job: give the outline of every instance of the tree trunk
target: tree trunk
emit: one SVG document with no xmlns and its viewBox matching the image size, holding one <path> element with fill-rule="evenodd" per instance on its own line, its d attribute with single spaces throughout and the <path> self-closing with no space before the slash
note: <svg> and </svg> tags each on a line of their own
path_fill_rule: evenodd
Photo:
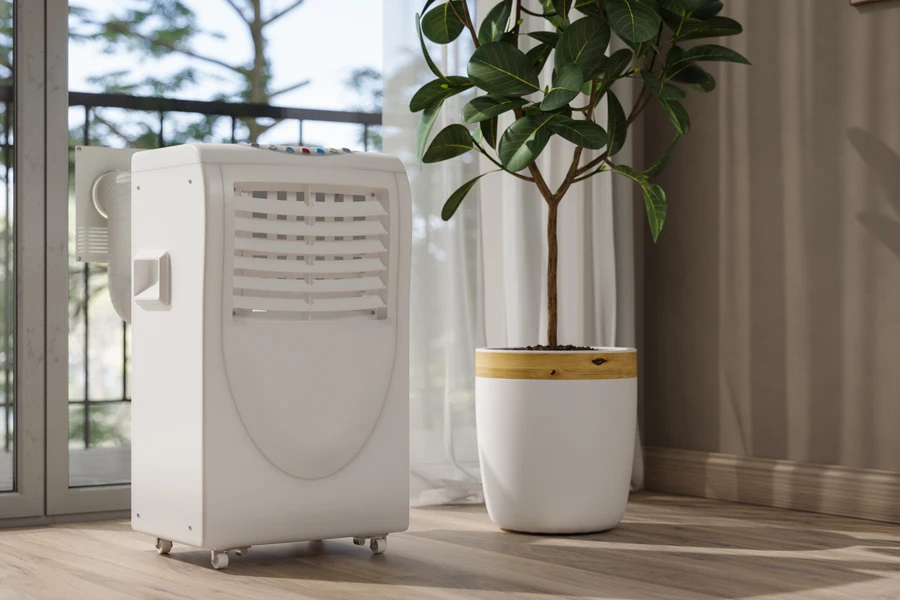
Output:
<svg viewBox="0 0 900 600">
<path fill-rule="evenodd" d="M 265 53 L 265 39 L 263 33 L 264 24 L 261 5 L 261 0 L 251 1 L 253 13 L 253 21 L 249 24 L 249 28 L 253 45 L 253 63 L 248 79 L 248 103 L 268 103 L 268 96 L 265 81 L 266 58 Z M 249 141 L 256 142 L 261 134 L 267 129 L 255 119 L 246 119 L 245 122 L 249 130 Z"/>
<path fill-rule="evenodd" d="M 547 284 L 548 313 L 547 332 L 547 344 L 551 347 L 556 347 L 558 343 L 557 333 L 558 323 L 558 256 L 557 217 L 559 200 L 553 199 L 548 202 L 548 222 L 547 229 L 548 251 Z"/>
</svg>

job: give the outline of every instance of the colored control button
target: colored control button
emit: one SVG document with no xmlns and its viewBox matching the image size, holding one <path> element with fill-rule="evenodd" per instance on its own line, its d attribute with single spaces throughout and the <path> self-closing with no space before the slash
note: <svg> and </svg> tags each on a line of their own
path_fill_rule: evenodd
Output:
<svg viewBox="0 0 900 600">
<path fill-rule="evenodd" d="M 320 148 L 317 148 L 316 151 L 319 154 L 323 154 L 325 153 L 324 149 Z"/>
<path fill-rule="evenodd" d="M 291 147 L 286 145 L 285 150 L 288 153 L 294 153 L 294 149 Z"/>
<path fill-rule="evenodd" d="M 350 149 L 345 147 L 346 148 L 342 148 L 342 151 L 346 153 L 350 153 L 351 151 Z"/>
<path fill-rule="evenodd" d="M 302 153 L 305 154 L 310 154 L 310 150 L 307 148 L 302 148 Z"/>
<path fill-rule="evenodd" d="M 250 145 L 257 148 L 259 147 L 259 144 L 256 142 L 252 142 Z"/>
</svg>

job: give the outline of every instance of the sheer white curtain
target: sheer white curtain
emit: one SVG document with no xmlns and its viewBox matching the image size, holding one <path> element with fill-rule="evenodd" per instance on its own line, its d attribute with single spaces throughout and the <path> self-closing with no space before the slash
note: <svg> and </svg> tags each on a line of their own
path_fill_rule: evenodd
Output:
<svg viewBox="0 0 900 600">
<path fill-rule="evenodd" d="M 414 25 L 415 13 L 421 9 L 422 0 L 393 0 L 384 3 L 385 53 L 384 151 L 402 157 L 407 167 L 413 192 L 413 241 L 410 438 L 411 446 L 411 503 L 482 502 L 474 421 L 474 348 L 484 345 L 501 346 L 533 344 L 543 341 L 545 326 L 546 206 L 533 187 L 503 173 L 483 178 L 450 223 L 443 223 L 438 214 L 448 194 L 491 165 L 480 164 L 474 154 L 435 165 L 417 165 L 415 128 L 419 116 L 408 113 L 408 101 L 420 85 L 433 78 L 422 58 Z M 562 343 L 633 346 L 635 341 L 633 202 L 639 201 L 629 183 L 604 175 L 574 186 L 560 207 L 560 339 Z M 428 46 L 432 56 L 446 74 L 463 74 L 472 49 L 470 39 L 463 35 L 452 46 Z M 553 185 L 561 180 L 571 160 L 573 146 L 555 137 L 539 161 L 542 170 Z M 433 131 L 457 121 L 461 108 L 472 96 L 471 92 L 447 100 Z M 499 0 L 476 0 L 471 3 L 475 15 L 484 14 Z M 632 487 L 640 487 L 642 473 L 638 444 Z M 620 95 L 622 105 L 631 106 L 630 89 Z M 628 158 L 634 152 L 630 141 L 619 156 Z"/>
<path fill-rule="evenodd" d="M 474 414 L 474 348 L 484 345 L 483 297 L 480 217 L 476 192 L 470 197 L 450 223 L 441 221 L 440 210 L 449 193 L 477 174 L 478 162 L 473 155 L 433 165 L 418 165 L 416 158 L 416 126 L 419 115 L 409 114 L 408 102 L 419 86 L 434 78 L 423 59 L 415 28 L 415 15 L 425 3 L 421 0 L 392 0 L 384 2 L 384 151 L 402 157 L 411 181 L 413 201 L 413 238 L 411 312 L 410 448 L 411 452 L 411 503 L 424 504 L 483 501 L 479 474 Z M 460 41 L 448 46 L 428 45 L 432 57 L 445 74 L 465 74 L 466 64 L 472 51 L 471 40 L 461 36 Z M 434 128 L 434 133 L 453 122 L 473 93 L 453 97 L 445 103 Z"/>
</svg>

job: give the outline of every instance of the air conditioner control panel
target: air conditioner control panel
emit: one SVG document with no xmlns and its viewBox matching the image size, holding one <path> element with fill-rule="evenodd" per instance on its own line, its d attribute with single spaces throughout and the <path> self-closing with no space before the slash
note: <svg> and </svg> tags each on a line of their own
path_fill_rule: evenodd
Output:
<svg viewBox="0 0 900 600">
<path fill-rule="evenodd" d="M 285 145 L 261 144 L 253 142 L 249 144 L 251 147 L 281 152 L 320 156 L 351 153 L 352 151 L 348 148 L 330 148 L 306 146 L 301 145 L 297 146 Z"/>
</svg>

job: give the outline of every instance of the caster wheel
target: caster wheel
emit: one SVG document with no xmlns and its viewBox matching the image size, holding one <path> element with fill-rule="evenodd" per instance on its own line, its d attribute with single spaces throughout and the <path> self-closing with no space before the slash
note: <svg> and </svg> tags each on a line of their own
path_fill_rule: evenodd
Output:
<svg viewBox="0 0 900 600">
<path fill-rule="evenodd" d="M 366 543 L 366 538 L 362 537 L 354 537 L 353 539 L 353 543 L 358 546 L 362 546 Z"/>
<path fill-rule="evenodd" d="M 244 557 L 248 555 L 250 547 L 242 547 L 244 548 L 239 548 L 235 550 L 236 555 L 239 556 Z"/>
<path fill-rule="evenodd" d="M 169 554 L 173 546 L 172 542 L 168 540 L 164 540 L 158 537 L 155 546 L 158 554 L 163 555 Z"/>
<path fill-rule="evenodd" d="M 223 569 L 227 567 L 229 563 L 229 559 L 227 551 L 221 551 L 211 550 L 211 562 L 214 569 L 218 570 Z"/>
<path fill-rule="evenodd" d="M 375 537 L 371 538 L 370 543 L 370 548 L 373 554 L 376 555 L 383 554 L 386 550 L 386 536 L 384 537 Z"/>
</svg>

